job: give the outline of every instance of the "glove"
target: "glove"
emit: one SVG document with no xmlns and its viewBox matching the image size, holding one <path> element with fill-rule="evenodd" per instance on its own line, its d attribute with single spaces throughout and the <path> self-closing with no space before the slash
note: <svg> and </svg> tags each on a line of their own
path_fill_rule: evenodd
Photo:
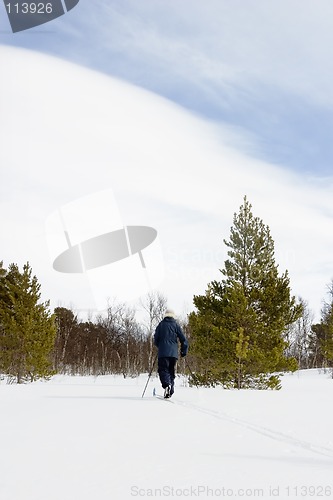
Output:
<svg viewBox="0 0 333 500">
<path fill-rule="evenodd" d="M 186 356 L 186 353 L 182 352 L 180 354 L 182 358 Z"/>
</svg>

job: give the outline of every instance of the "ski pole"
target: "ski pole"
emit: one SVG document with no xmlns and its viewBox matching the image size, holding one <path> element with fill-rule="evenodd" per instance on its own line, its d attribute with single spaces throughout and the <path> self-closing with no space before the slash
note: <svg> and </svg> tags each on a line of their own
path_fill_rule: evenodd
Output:
<svg viewBox="0 0 333 500">
<path fill-rule="evenodd" d="M 186 358 L 185 359 L 185 364 L 189 371 L 193 381 L 197 388 L 199 388 L 199 387 L 195 380 L 195 377 L 188 362 Z"/>
<path fill-rule="evenodd" d="M 143 392 L 142 397 L 143 398 L 146 391 L 147 386 L 154 368 L 155 363 L 157 358 L 157 354 L 156 354 L 154 359 L 153 362 L 151 369 L 149 373 L 147 381 Z"/>
</svg>

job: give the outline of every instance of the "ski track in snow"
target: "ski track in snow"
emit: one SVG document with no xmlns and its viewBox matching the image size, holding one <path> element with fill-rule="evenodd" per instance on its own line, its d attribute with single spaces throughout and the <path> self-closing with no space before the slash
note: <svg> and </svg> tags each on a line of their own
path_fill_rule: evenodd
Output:
<svg viewBox="0 0 333 500">
<path fill-rule="evenodd" d="M 168 402 L 209 415 L 223 421 L 226 421 L 250 430 L 277 441 L 286 443 L 329 458 L 333 459 L 333 449 L 324 446 L 318 445 L 299 439 L 293 437 L 281 432 L 234 417 L 220 411 L 202 407 L 193 403 L 181 401 L 174 399 L 164 399 L 164 397 L 159 395 L 154 395 L 159 399 Z"/>
</svg>

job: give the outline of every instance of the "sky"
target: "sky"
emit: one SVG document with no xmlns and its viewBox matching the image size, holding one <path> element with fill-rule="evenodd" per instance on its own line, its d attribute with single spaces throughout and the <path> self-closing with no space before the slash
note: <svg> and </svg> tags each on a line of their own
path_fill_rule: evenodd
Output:
<svg viewBox="0 0 333 500">
<path fill-rule="evenodd" d="M 109 189 L 118 205 L 124 223 L 156 227 L 164 265 L 164 274 L 159 286 L 178 313 L 193 310 L 192 295 L 204 292 L 208 282 L 219 277 L 226 255 L 223 239 L 228 237 L 233 215 L 238 209 L 245 193 L 253 206 L 253 212 L 269 225 L 275 243 L 277 263 L 282 272 L 288 268 L 293 293 L 306 299 L 318 320 L 327 286 L 332 278 L 332 157 L 333 93 L 331 85 L 333 69 L 331 54 L 333 6 L 330 1 L 226 1 L 222 0 L 169 2 L 155 0 L 111 1 L 82 1 L 65 15 L 45 25 L 15 34 L 11 33 L 4 6 L 0 5 L 0 81 L 1 256 L 5 264 L 30 262 L 53 306 L 62 305 L 84 310 L 93 307 L 83 276 L 66 275 L 53 271 L 46 225 L 51 213 L 77 200 Z"/>
</svg>

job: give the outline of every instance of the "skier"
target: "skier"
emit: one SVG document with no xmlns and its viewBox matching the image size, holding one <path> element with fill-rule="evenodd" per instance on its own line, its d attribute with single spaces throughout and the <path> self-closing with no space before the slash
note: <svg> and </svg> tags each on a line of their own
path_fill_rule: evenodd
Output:
<svg viewBox="0 0 333 500">
<path fill-rule="evenodd" d="M 172 309 L 167 309 L 164 315 L 164 319 L 160 322 L 155 331 L 154 340 L 155 345 L 158 349 L 158 370 L 159 376 L 163 389 L 165 389 L 164 398 L 170 398 L 174 392 L 175 368 L 178 357 L 178 339 L 181 345 L 180 357 L 185 357 L 188 351 L 188 342 L 180 326 L 175 319 L 175 314 Z"/>
</svg>

